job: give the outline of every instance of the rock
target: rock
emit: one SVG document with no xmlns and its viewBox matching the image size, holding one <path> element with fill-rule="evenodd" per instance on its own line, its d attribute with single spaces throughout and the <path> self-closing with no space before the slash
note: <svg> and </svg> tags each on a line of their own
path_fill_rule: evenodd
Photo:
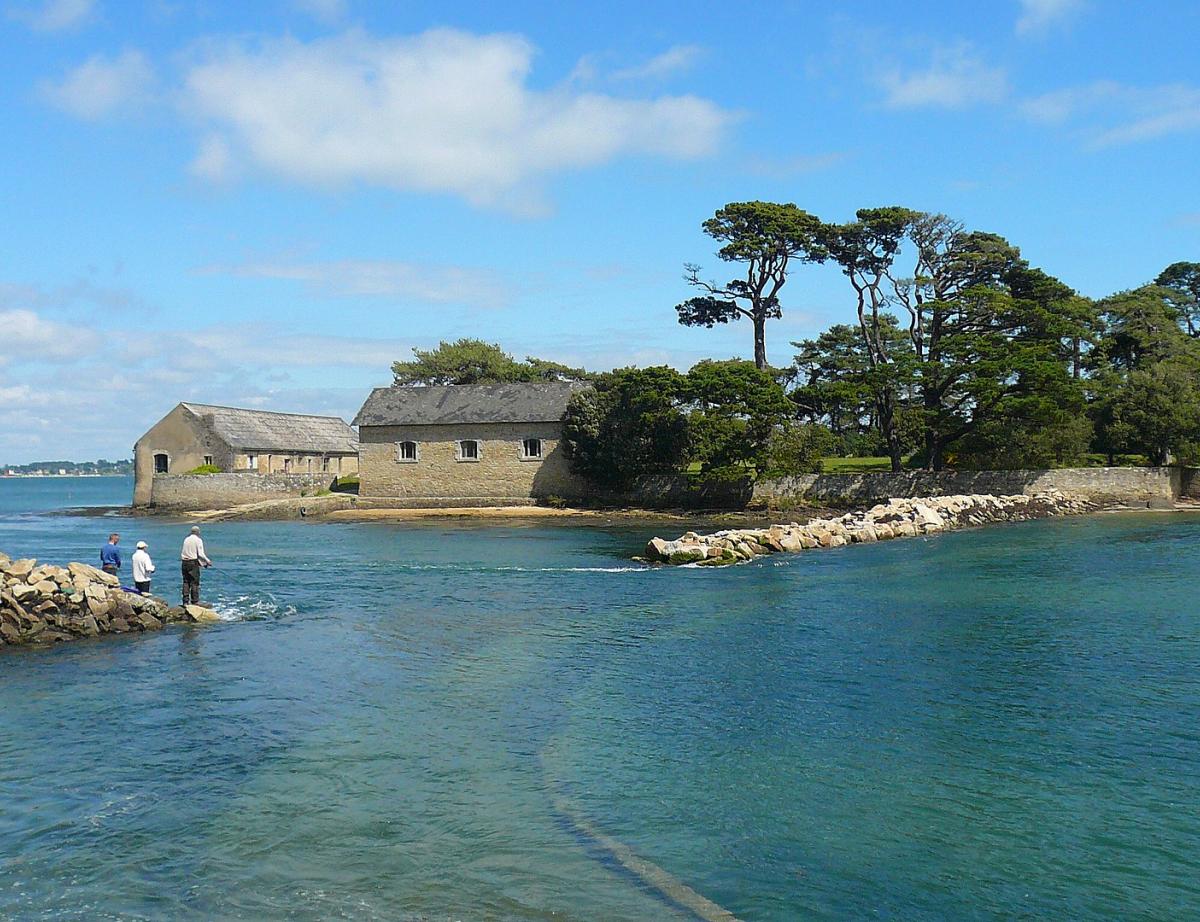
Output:
<svg viewBox="0 0 1200 922">
<path fill-rule="evenodd" d="M 36 559 L 23 559 L 13 561 L 4 568 L 7 575 L 19 580 L 25 580 L 36 566 Z"/>
<path fill-rule="evenodd" d="M 211 609 L 194 604 L 190 604 L 183 607 L 190 620 L 196 623 L 215 623 L 221 620 L 218 614 Z"/>
<path fill-rule="evenodd" d="M 647 543 L 645 551 L 645 556 L 651 560 L 668 560 L 670 556 L 669 542 L 656 536 Z"/>
<path fill-rule="evenodd" d="M 677 565 L 691 563 L 706 559 L 707 555 L 707 550 L 703 545 L 697 544 L 687 544 L 679 546 L 669 554 L 668 561 L 672 564 Z M 192 606 L 188 606 L 190 615 Z"/>
<path fill-rule="evenodd" d="M 49 579 L 44 579 L 32 584 L 34 589 L 40 594 L 44 596 L 48 596 L 58 591 L 58 585 Z"/>
<path fill-rule="evenodd" d="M 100 632 L 96 619 L 91 615 L 87 615 L 80 621 L 80 631 L 86 636 L 97 636 Z"/>
<path fill-rule="evenodd" d="M 81 576 L 84 582 L 99 582 L 109 586 L 118 587 L 120 583 L 118 578 L 99 569 L 82 563 L 73 562 L 68 564 L 68 570 L 75 579 L 78 586 Z"/>
<path fill-rule="evenodd" d="M 112 611 L 112 606 L 110 602 L 106 600 L 101 600 L 88 595 L 87 600 L 87 608 L 89 612 L 89 617 L 102 617 L 107 615 Z"/>
<path fill-rule="evenodd" d="M 36 587 L 27 584 L 17 583 L 12 590 L 12 594 L 16 601 L 21 602 L 39 596 L 40 592 Z"/>
<path fill-rule="evenodd" d="M 136 614 L 136 621 L 146 630 L 157 630 L 161 628 L 163 624 L 158 618 L 146 611 Z"/>
</svg>

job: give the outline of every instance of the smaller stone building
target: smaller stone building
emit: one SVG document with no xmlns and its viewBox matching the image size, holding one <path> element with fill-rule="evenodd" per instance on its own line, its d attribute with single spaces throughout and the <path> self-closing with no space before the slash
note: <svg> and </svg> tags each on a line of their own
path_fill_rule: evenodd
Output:
<svg viewBox="0 0 1200 922">
<path fill-rule="evenodd" d="M 135 442 L 135 505 L 144 506 L 152 502 L 154 476 L 184 474 L 203 465 L 214 465 L 224 472 L 263 475 L 327 476 L 328 480 L 358 472 L 358 442 L 354 430 L 340 418 L 217 406 L 185 402 L 179 404 Z"/>
<path fill-rule="evenodd" d="M 377 498 L 399 506 L 479 506 L 521 504 L 553 496 L 576 500 L 586 494 L 586 482 L 572 473 L 561 442 L 563 414 L 573 393 L 586 385 L 558 382 L 377 388 L 372 392 L 354 420 L 360 439 L 360 499 Z"/>
</svg>

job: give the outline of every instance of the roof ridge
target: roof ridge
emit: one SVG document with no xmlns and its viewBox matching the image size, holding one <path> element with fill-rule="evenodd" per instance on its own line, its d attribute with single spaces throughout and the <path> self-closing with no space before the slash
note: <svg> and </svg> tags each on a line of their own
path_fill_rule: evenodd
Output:
<svg viewBox="0 0 1200 922">
<path fill-rule="evenodd" d="M 192 401 L 181 401 L 182 405 L 189 407 L 204 407 L 215 409 L 233 410 L 240 412 L 260 413 L 278 416 L 294 416 L 318 419 L 336 420 L 348 425 L 342 417 L 335 415 L 330 415 L 307 413 L 301 413 L 289 411 L 275 411 L 256 408 L 238 407 L 200 403 Z"/>
</svg>

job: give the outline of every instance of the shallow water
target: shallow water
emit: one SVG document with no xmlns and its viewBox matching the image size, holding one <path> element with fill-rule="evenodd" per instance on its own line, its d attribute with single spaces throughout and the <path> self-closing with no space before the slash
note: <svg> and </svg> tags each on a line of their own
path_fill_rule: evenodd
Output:
<svg viewBox="0 0 1200 922">
<path fill-rule="evenodd" d="M 587 832 L 598 830 L 742 919 L 1182 918 L 1200 916 L 1200 517 L 1131 515 L 1040 522 L 766 560 L 722 571 L 630 568 L 629 559 L 653 529 L 561 525 L 222 523 L 204 529 L 217 568 L 205 574 L 204 594 L 230 622 L 0 655 L 0 918 L 689 919 L 689 915 L 614 862 Z M 44 514 L 54 507 L 127 502 L 128 481 L 0 481 L 0 550 L 54 560 L 95 558 L 108 530 L 150 542 L 162 574 L 155 589 L 175 598 L 180 522 Z"/>
</svg>

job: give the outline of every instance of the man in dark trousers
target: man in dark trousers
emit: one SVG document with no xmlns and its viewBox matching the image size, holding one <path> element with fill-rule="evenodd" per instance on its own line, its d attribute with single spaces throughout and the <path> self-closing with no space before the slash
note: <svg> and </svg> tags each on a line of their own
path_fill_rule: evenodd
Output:
<svg viewBox="0 0 1200 922">
<path fill-rule="evenodd" d="M 116 576 L 119 572 L 122 564 L 120 551 L 118 547 L 120 534 L 114 533 L 109 536 L 108 543 L 101 548 L 100 557 L 103 572 Z"/>
<path fill-rule="evenodd" d="M 203 542 L 200 537 L 200 527 L 193 526 L 190 533 L 183 543 L 181 554 L 182 586 L 182 605 L 200 604 L 200 568 L 207 568 L 213 565 L 206 555 Z"/>
</svg>

